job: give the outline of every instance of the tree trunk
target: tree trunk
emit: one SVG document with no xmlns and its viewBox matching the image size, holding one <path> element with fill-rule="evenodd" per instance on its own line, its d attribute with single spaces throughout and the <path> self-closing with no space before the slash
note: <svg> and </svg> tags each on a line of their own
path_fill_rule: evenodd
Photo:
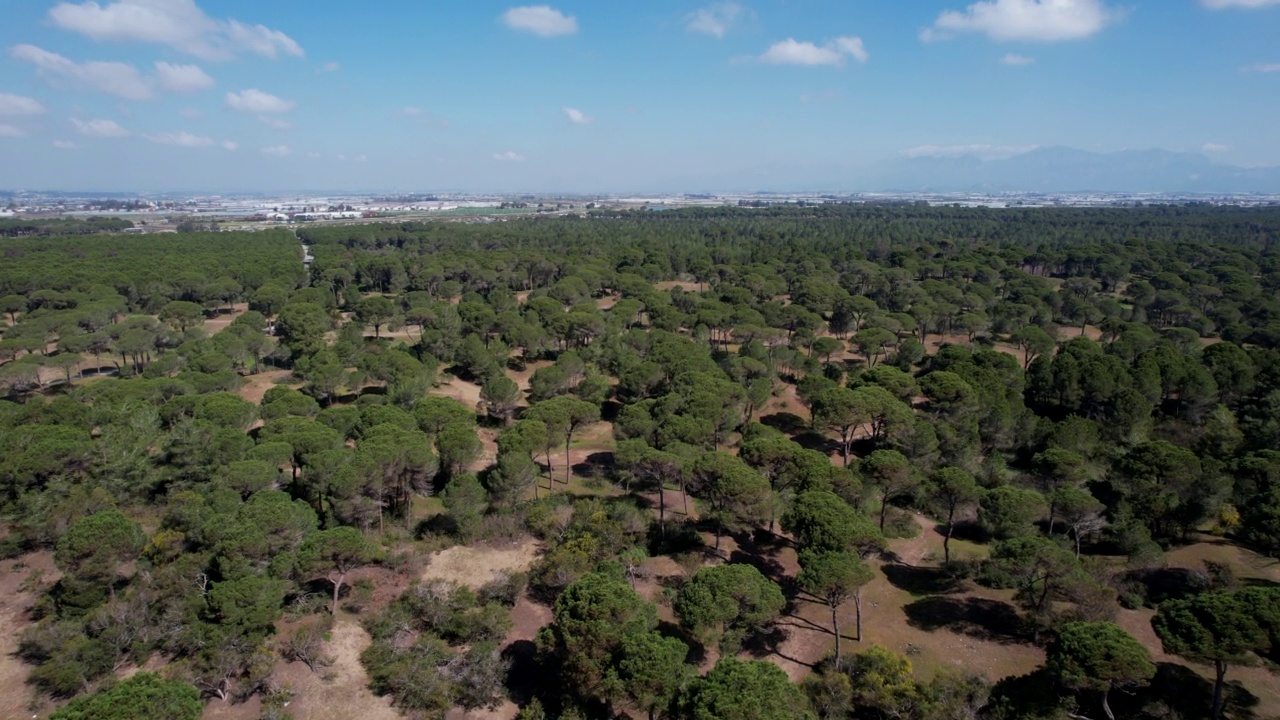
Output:
<svg viewBox="0 0 1280 720">
<path fill-rule="evenodd" d="M 658 489 L 659 493 L 660 517 L 660 531 L 665 537 L 665 482 L 659 477 Z"/>
<path fill-rule="evenodd" d="M 1222 695 L 1224 684 L 1225 675 L 1227 667 L 1225 661 L 1221 660 L 1215 660 L 1214 663 L 1216 674 L 1212 707 L 1212 719 L 1217 720 L 1221 717 L 1222 703 Z"/>
<path fill-rule="evenodd" d="M 565 483 L 567 486 L 570 482 L 572 465 L 570 457 L 571 431 L 566 436 L 566 464 Z"/>
<path fill-rule="evenodd" d="M 1108 699 L 1110 687 L 1102 692 L 1102 707 L 1106 716 L 1110 720 L 1115 720 L 1115 717 L 1109 705 Z"/>
<path fill-rule="evenodd" d="M 1075 555 L 1077 560 L 1079 560 L 1081 552 L 1081 544 L 1080 533 L 1078 528 L 1072 530 L 1073 531 L 1075 542 Z"/>
<path fill-rule="evenodd" d="M 888 494 L 887 492 L 882 494 L 882 501 L 879 513 L 879 529 L 883 534 L 886 523 L 888 504 L 887 502 Z"/>
<path fill-rule="evenodd" d="M 833 629 L 835 636 L 835 666 L 837 670 L 841 667 L 841 661 L 842 657 L 841 648 L 841 632 L 838 619 L 837 611 L 838 605 L 831 603 L 830 605 L 832 617 Z"/>
<path fill-rule="evenodd" d="M 331 609 L 331 616 L 336 616 L 340 592 L 346 574 L 341 575 L 335 580 L 331 578 L 330 579 L 333 584 L 333 593 Z"/>
<path fill-rule="evenodd" d="M 862 605 L 861 590 L 859 589 L 853 596 L 855 607 L 856 633 L 856 638 L 857 642 L 862 642 Z"/>
<path fill-rule="evenodd" d="M 947 522 L 947 529 L 944 538 L 944 565 L 949 565 L 950 563 L 949 544 L 952 536 L 954 524 L 953 521 L 955 510 L 953 506 L 949 511 Z"/>
</svg>

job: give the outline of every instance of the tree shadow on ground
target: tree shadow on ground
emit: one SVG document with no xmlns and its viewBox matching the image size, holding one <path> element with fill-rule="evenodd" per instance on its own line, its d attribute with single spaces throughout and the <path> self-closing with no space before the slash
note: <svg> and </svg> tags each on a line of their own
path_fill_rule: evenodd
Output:
<svg viewBox="0 0 1280 720">
<path fill-rule="evenodd" d="M 963 582 L 950 574 L 945 568 L 927 567 L 916 567 L 904 564 L 896 563 L 883 565 L 881 569 L 890 583 L 896 587 L 915 595 L 947 595 L 959 592 L 963 589 Z"/>
<path fill-rule="evenodd" d="M 512 701 L 522 706 L 528 703 L 535 695 L 539 689 L 537 680 L 539 676 L 535 642 L 529 640 L 521 639 L 512 642 L 502 650 L 502 656 L 509 664 L 504 684 Z"/>
<path fill-rule="evenodd" d="M 1179 567 L 1167 567 L 1163 568 L 1133 570 L 1125 573 L 1118 578 L 1122 585 L 1136 586 L 1148 605 L 1155 606 L 1166 600 L 1181 599 L 1196 595 L 1210 589 L 1211 579 L 1205 572 Z"/>
<path fill-rule="evenodd" d="M 805 433 L 809 430 L 809 423 L 796 414 L 788 412 L 780 412 L 759 416 L 759 422 L 764 425 L 775 429 L 789 436 Z"/>
<path fill-rule="evenodd" d="M 984 598 L 972 597 L 957 598 L 934 596 L 917 601 L 904 607 L 908 622 L 912 626 L 929 632 L 946 629 L 980 639 L 1006 644 L 1015 643 L 1029 643 L 1031 639 L 1014 607 L 1008 603 Z"/>
</svg>

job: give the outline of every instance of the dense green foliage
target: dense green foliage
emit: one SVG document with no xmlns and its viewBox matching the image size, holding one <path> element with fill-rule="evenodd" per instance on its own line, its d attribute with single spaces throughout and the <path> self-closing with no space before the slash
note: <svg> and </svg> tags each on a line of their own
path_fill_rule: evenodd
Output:
<svg viewBox="0 0 1280 720">
<path fill-rule="evenodd" d="M 910 512 L 932 513 L 945 527 L 936 583 L 977 582 L 1014 591 L 1002 634 L 1050 647 L 1048 713 L 1103 701 L 1110 688 L 1149 681 L 1146 657 L 1110 621 L 1118 603 L 1159 605 L 1154 626 L 1169 653 L 1219 669 L 1276 653 L 1280 613 L 1267 589 L 1236 590 L 1219 572 L 1169 590 L 1159 586 L 1162 553 L 1207 531 L 1276 556 L 1280 547 L 1280 214 L 1273 208 L 993 209 L 834 205 L 616 213 L 480 224 L 394 223 L 184 235 L 4 237 L 0 270 L 0 484 L 4 555 L 51 550 L 59 571 L 19 643 L 36 688 L 60 700 L 106 686 L 117 669 L 158 656 L 204 697 L 280 696 L 271 672 L 282 655 L 322 666 L 323 627 L 357 611 L 374 640 L 362 657 L 374 689 L 413 714 L 493 706 L 510 690 L 530 716 L 592 717 L 624 711 L 679 717 L 837 717 L 872 718 L 1033 717 L 1040 712 L 1004 688 L 989 704 L 982 680 L 951 674 L 920 683 L 906 659 L 873 647 L 820 663 L 802 691 L 769 663 L 723 657 L 704 678 L 695 677 L 700 653 L 776 652 L 779 617 L 821 602 L 839 639 L 842 612 L 862 617 L 861 588 L 909 573 L 886 549 L 919 530 Z M 528 579 L 507 577 L 478 589 L 409 578 L 391 595 L 372 592 L 370 579 L 408 571 L 427 547 L 533 536 L 542 544 Z M 553 620 L 517 658 L 501 648 L 517 600 L 548 604 Z M 668 555 L 686 572 L 644 586 L 648 555 Z M 776 562 L 785 545 L 800 559 L 798 575 Z M 660 623 L 656 603 L 669 603 L 677 623 Z M 513 672 L 550 679 L 532 691 Z M 990 545 L 981 561 L 963 540 Z M 316 259 L 304 268 L 299 236 Z"/>
</svg>

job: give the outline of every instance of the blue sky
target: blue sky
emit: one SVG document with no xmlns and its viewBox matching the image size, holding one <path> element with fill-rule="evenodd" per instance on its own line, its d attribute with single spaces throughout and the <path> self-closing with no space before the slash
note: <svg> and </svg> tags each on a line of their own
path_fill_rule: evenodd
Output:
<svg viewBox="0 0 1280 720">
<path fill-rule="evenodd" d="M 595 0 L 533 5 L 485 2 L 278 0 L 10 0 L 0 32 L 0 189 L 265 190 L 293 189 L 598 191 L 712 189 L 745 172 L 774 177 L 778 187 L 893 158 L 971 153 L 994 158 L 1039 146 L 1063 145 L 1100 151 L 1154 147 L 1207 154 L 1218 162 L 1280 166 L 1280 0 L 750 0 L 719 2 Z"/>
</svg>

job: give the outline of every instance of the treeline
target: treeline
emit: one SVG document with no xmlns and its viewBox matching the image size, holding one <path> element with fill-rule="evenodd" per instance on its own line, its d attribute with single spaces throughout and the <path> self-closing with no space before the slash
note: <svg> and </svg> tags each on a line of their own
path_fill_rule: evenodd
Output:
<svg viewBox="0 0 1280 720">
<path fill-rule="evenodd" d="M 0 218 L 0 237 L 22 237 L 37 236 L 44 237 L 109 233 L 115 233 L 134 226 L 132 221 L 118 218 L 88 217 L 83 219 L 75 218 L 28 219 Z"/>
</svg>

